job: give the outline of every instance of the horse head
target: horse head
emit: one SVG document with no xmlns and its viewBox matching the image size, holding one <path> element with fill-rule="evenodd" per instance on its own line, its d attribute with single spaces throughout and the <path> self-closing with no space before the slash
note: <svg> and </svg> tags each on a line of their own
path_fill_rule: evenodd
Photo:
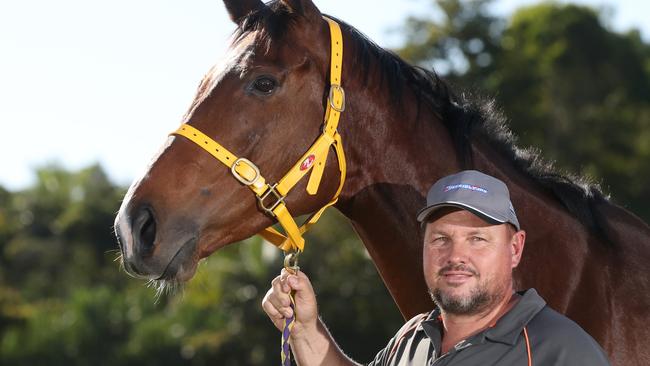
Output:
<svg viewBox="0 0 650 366">
<path fill-rule="evenodd" d="M 329 97 L 330 37 L 327 22 L 310 0 L 282 0 L 265 4 L 259 0 L 223 0 L 231 18 L 237 26 L 231 45 L 222 61 L 211 69 L 201 82 L 196 96 L 183 120 L 184 125 L 200 131 L 236 155 L 254 163 L 267 182 L 277 182 L 301 157 L 321 134 Z M 274 219 L 260 209 L 256 195 L 236 178 L 236 174 L 188 138 L 173 133 L 162 147 L 142 177 L 131 184 L 116 218 L 115 226 L 126 272 L 147 279 L 186 281 L 192 277 L 200 260 L 226 245 L 249 237 L 274 223 Z M 325 162 L 322 181 L 317 192 L 306 193 L 306 179 L 302 179 L 283 201 L 294 216 L 313 212 L 327 203 L 337 191 L 340 174 L 334 154 L 329 154 Z"/>
</svg>

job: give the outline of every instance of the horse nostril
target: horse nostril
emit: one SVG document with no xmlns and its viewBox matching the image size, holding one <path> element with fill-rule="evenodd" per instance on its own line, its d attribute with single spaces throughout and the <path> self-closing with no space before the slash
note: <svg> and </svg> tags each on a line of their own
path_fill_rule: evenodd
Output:
<svg viewBox="0 0 650 366">
<path fill-rule="evenodd" d="M 155 221 L 151 215 L 150 215 L 148 219 L 143 226 L 141 232 L 142 244 L 148 247 L 152 247 L 155 239 L 156 231 L 156 225 Z"/>
<path fill-rule="evenodd" d="M 144 254 L 153 250 L 156 235 L 156 222 L 152 211 L 148 208 L 142 208 L 135 219 L 134 235 L 136 239 L 136 245 L 137 243 Z"/>
</svg>

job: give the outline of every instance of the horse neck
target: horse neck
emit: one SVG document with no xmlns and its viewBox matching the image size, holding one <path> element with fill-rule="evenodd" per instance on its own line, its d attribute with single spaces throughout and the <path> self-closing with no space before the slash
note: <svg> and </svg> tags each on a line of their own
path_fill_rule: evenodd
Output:
<svg viewBox="0 0 650 366">
<path fill-rule="evenodd" d="M 359 80 L 350 79 L 346 85 L 349 107 L 343 115 L 339 129 L 343 138 L 348 164 L 348 177 L 337 208 L 350 219 L 372 258 L 383 279 L 403 314 L 408 316 L 427 310 L 431 306 L 422 274 L 421 229 L 415 219 L 416 212 L 424 206 L 427 189 L 439 178 L 458 171 L 463 167 L 447 129 L 426 103 L 418 103 L 413 92 L 405 85 L 402 100 L 397 103 L 390 102 L 391 94 L 379 85 L 365 85 Z M 472 141 L 473 168 L 503 179 L 510 188 L 514 200 L 526 205 L 520 220 L 522 224 L 548 221 L 551 215 L 558 222 L 572 227 L 569 231 L 579 236 L 587 235 L 585 229 L 560 204 L 529 177 L 516 169 L 511 161 L 504 157 L 485 141 Z M 585 250 L 586 240 L 571 247 L 557 246 L 555 253 L 566 258 L 577 257 L 569 251 Z M 521 275 L 516 277 L 519 287 L 536 285 L 533 280 Z M 560 307 L 566 307 L 569 299 L 560 295 L 556 301 Z M 563 243 L 570 239 L 549 236 L 550 243 Z M 530 236 L 535 242 L 544 240 L 537 231 Z"/>
<path fill-rule="evenodd" d="M 414 219 L 416 211 L 423 206 L 428 188 L 437 179 L 458 170 L 460 166 L 449 134 L 430 109 L 423 104 L 419 111 L 415 97 L 409 89 L 405 88 L 404 99 L 398 103 L 390 103 L 390 93 L 378 86 L 366 85 L 357 80 L 349 80 L 346 84 L 349 108 L 343 115 L 339 129 L 343 139 L 348 165 L 348 176 L 337 208 L 350 219 L 372 258 L 389 290 L 404 315 L 411 315 L 425 310 L 422 305 L 429 302 L 422 274 L 420 227 Z M 399 301 L 408 297 L 412 301 Z M 412 296 L 420 296 L 419 302 Z"/>
</svg>

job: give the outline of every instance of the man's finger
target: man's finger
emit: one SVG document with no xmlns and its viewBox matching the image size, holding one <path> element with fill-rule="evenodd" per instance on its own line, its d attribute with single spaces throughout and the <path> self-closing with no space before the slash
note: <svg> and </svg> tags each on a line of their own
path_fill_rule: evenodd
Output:
<svg viewBox="0 0 650 366">
<path fill-rule="evenodd" d="M 291 289 L 286 282 L 286 278 L 282 279 L 282 275 L 275 278 L 272 282 L 272 289 L 276 296 L 280 301 L 278 304 L 284 307 L 290 306 L 289 292 L 290 294 Z"/>
<path fill-rule="evenodd" d="M 276 290 L 272 288 L 267 293 L 264 298 L 262 303 L 264 310 L 273 308 L 272 314 L 268 314 L 272 317 L 278 314 L 282 317 L 289 317 L 293 315 L 293 311 L 290 306 L 291 302 L 289 295 L 281 292 L 277 292 Z"/>
<path fill-rule="evenodd" d="M 268 301 L 266 297 L 262 303 L 263 309 L 276 327 L 277 329 L 282 330 L 285 320 L 285 316 L 278 311 L 272 303 Z"/>
<path fill-rule="evenodd" d="M 268 300 L 277 310 L 286 315 L 288 310 L 290 310 L 291 301 L 288 294 L 282 292 L 278 292 L 272 289 L 270 295 L 268 296 Z"/>
<path fill-rule="evenodd" d="M 268 302 L 272 304 L 279 312 L 285 316 L 291 316 L 293 312 L 290 307 L 291 301 L 289 295 L 290 287 L 288 291 L 283 291 L 283 286 L 281 276 L 278 276 L 271 282 L 272 286 L 270 290 L 267 293 L 264 299 L 264 302 Z"/>
<path fill-rule="evenodd" d="M 280 313 L 280 312 L 276 306 L 270 301 L 268 297 L 265 297 L 265 298 L 262 303 L 262 306 L 265 312 L 273 319 L 283 319 L 284 315 Z"/>
<path fill-rule="evenodd" d="M 296 274 L 289 275 L 285 281 L 282 281 L 289 286 L 291 290 L 298 292 L 305 290 L 309 292 L 313 292 L 312 286 L 309 280 L 305 274 L 301 271 L 297 271 Z"/>
</svg>

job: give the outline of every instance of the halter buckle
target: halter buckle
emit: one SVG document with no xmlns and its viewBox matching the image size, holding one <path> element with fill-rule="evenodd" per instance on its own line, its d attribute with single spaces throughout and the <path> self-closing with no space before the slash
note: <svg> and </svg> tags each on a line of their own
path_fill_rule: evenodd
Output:
<svg viewBox="0 0 650 366">
<path fill-rule="evenodd" d="M 328 99 L 329 101 L 330 107 L 334 110 L 340 113 L 344 112 L 346 105 L 345 91 L 344 90 L 340 85 L 336 84 L 331 84 L 330 87 Z M 341 105 L 341 107 L 338 107 L 334 101 L 334 91 L 338 91 L 341 95 L 342 100 Z"/>
<path fill-rule="evenodd" d="M 262 210 L 266 212 L 269 216 L 274 217 L 276 216 L 273 211 L 277 206 L 284 202 L 285 197 L 278 192 L 276 188 L 278 184 L 277 183 L 273 185 L 268 185 L 268 188 L 265 193 L 260 196 L 257 196 L 259 205 Z M 264 203 L 267 197 L 272 194 L 274 195 L 276 200 L 271 206 L 267 207 Z"/>
<path fill-rule="evenodd" d="M 261 174 L 259 168 L 253 163 L 249 160 L 245 158 L 238 158 L 231 167 L 231 171 L 234 177 L 240 182 L 245 185 L 250 186 L 252 185 L 260 178 Z M 235 169 L 242 163 L 244 163 L 254 171 L 255 175 L 253 179 L 248 179 L 239 174 Z"/>
</svg>

